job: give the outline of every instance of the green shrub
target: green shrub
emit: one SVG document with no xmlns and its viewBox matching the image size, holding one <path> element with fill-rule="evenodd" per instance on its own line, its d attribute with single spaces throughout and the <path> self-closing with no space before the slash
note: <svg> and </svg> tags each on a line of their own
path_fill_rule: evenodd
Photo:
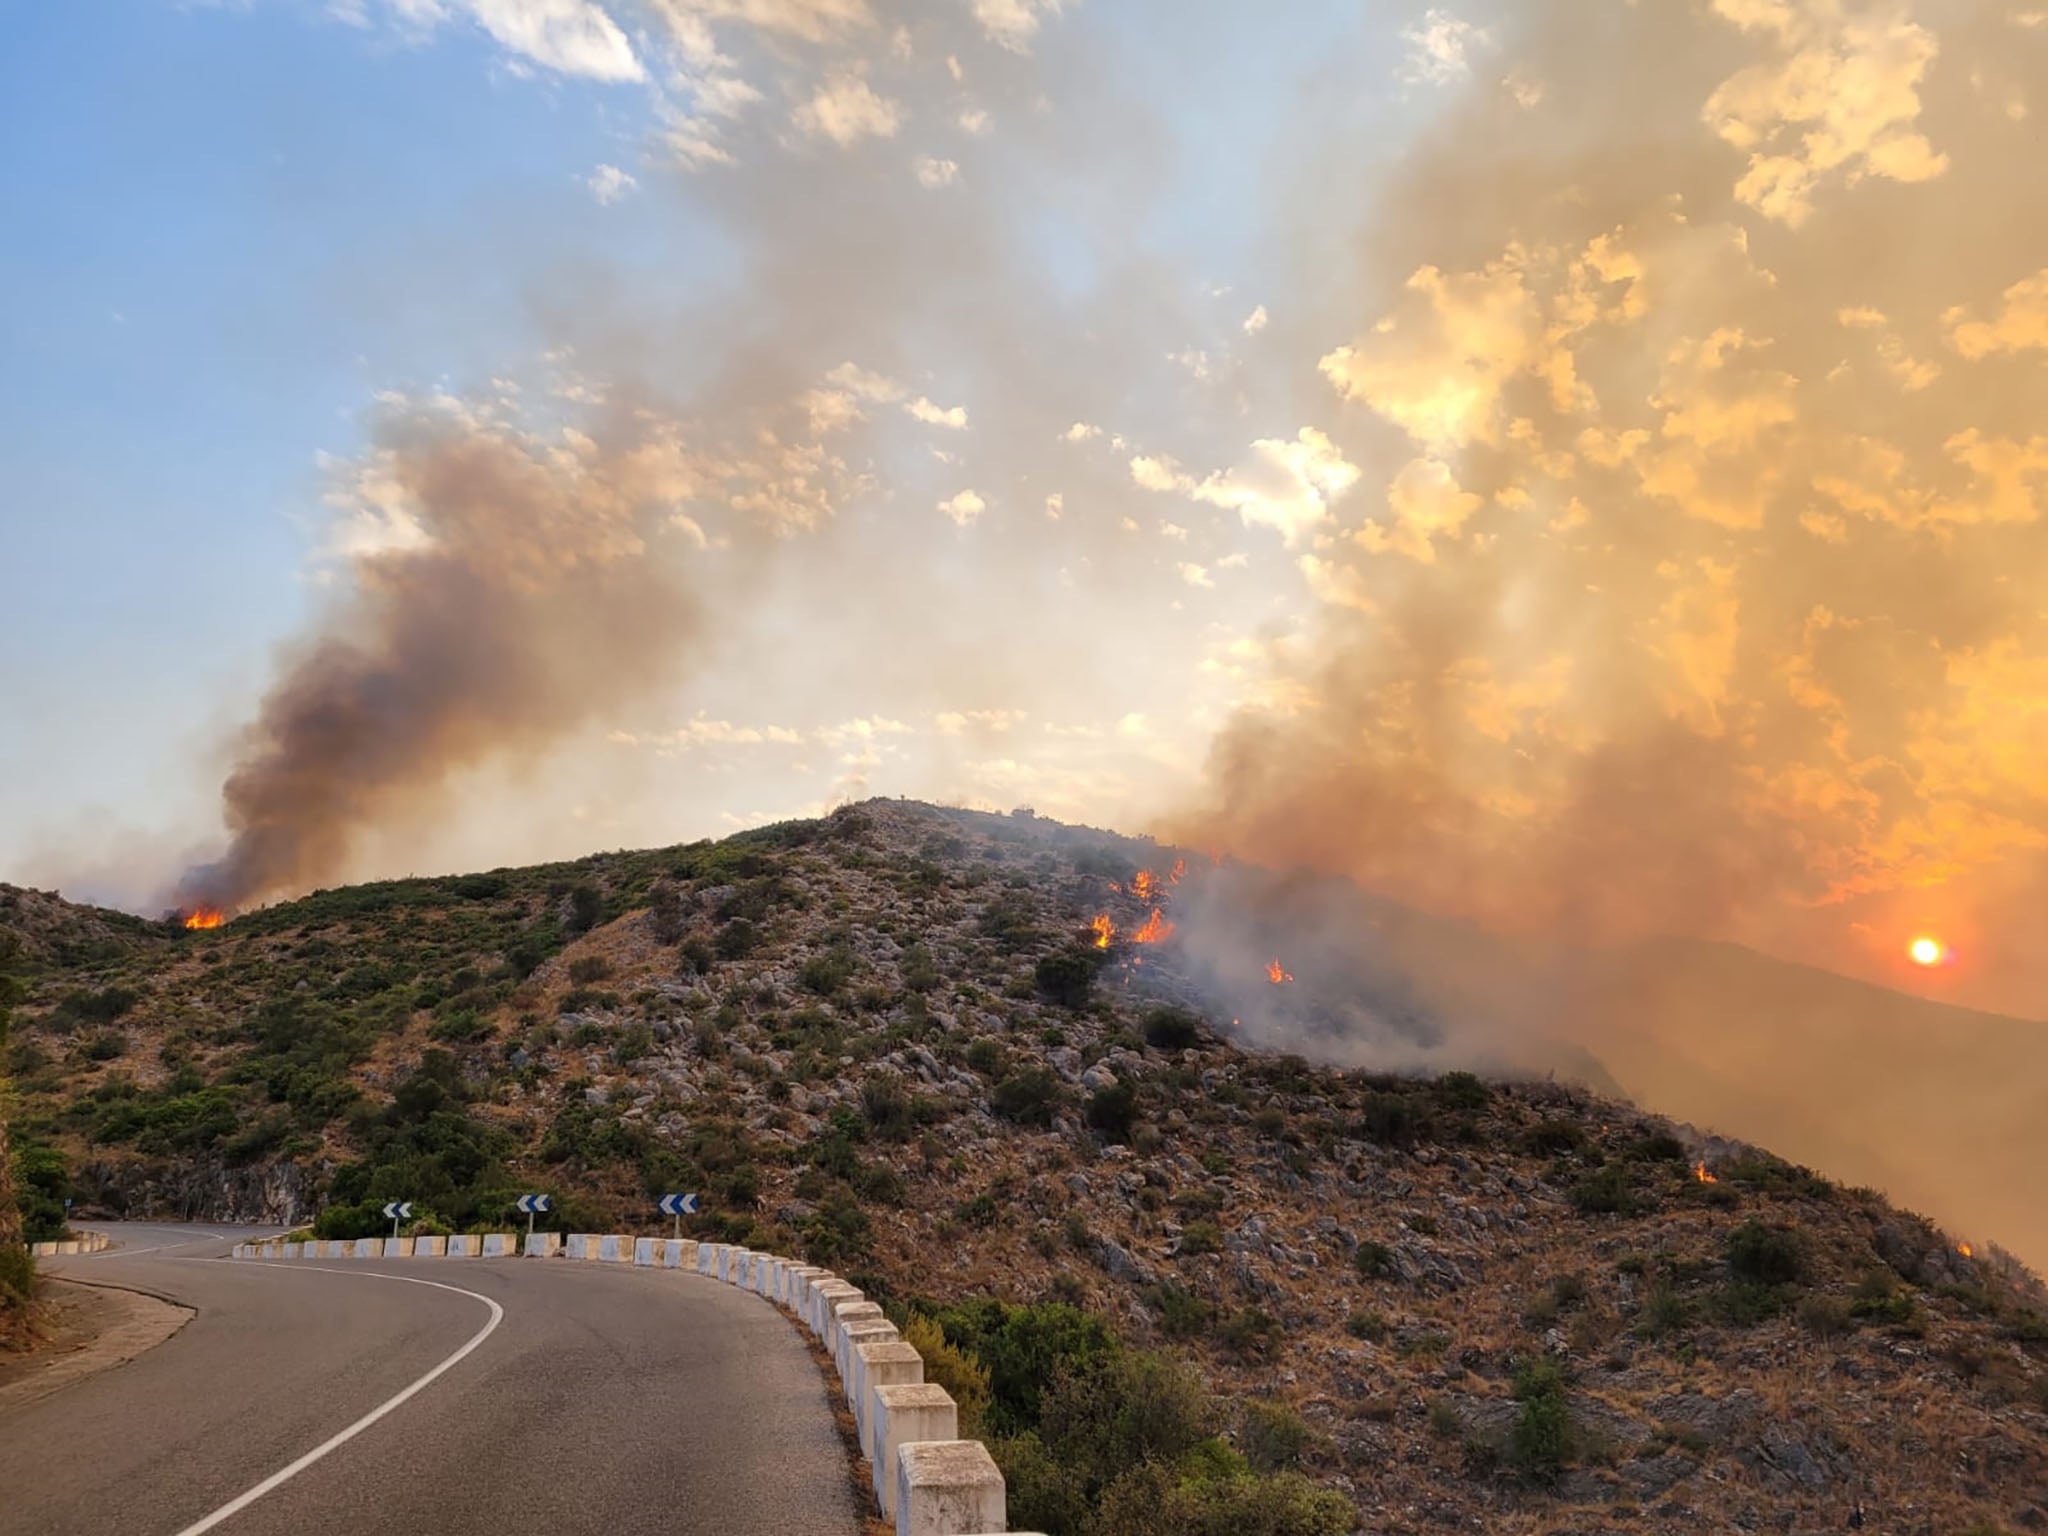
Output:
<svg viewBox="0 0 2048 1536">
<path fill-rule="evenodd" d="M 1384 1145 L 1405 1146 L 1417 1140 L 1424 1132 L 1428 1119 L 1425 1107 L 1413 1095 L 1403 1092 L 1374 1092 L 1367 1095 L 1362 1107 L 1359 1129 L 1364 1138 Z"/>
<path fill-rule="evenodd" d="M 1159 1007 L 1148 1012 L 1142 1023 L 1143 1036 L 1148 1045 L 1164 1051 L 1182 1051 L 1200 1046 L 1203 1036 L 1203 1028 L 1200 1020 L 1185 1011 L 1169 1007 Z"/>
<path fill-rule="evenodd" d="M 1641 1205 L 1629 1165 L 1623 1162 L 1609 1162 L 1575 1182 L 1570 1191 L 1570 1198 L 1575 1209 L 1584 1214 L 1636 1214 Z"/>
<path fill-rule="evenodd" d="M 1353 1257 L 1353 1264 L 1359 1274 L 1367 1278 L 1384 1278 L 1395 1273 L 1394 1253 L 1390 1247 L 1377 1241 L 1369 1240 L 1360 1243 Z"/>
<path fill-rule="evenodd" d="M 1222 1231 L 1216 1222 L 1208 1220 L 1195 1220 L 1187 1223 L 1181 1231 L 1179 1252 L 1181 1256 L 1194 1256 L 1219 1252 L 1223 1245 Z"/>
<path fill-rule="evenodd" d="M 1751 1218 L 1734 1228 L 1725 1240 L 1724 1251 L 1731 1273 L 1737 1281 L 1768 1285 L 1796 1283 L 1803 1277 L 1806 1267 L 1803 1245 L 1797 1232 L 1788 1227 L 1769 1225 Z"/>
<path fill-rule="evenodd" d="M 1586 1146 L 1585 1132 L 1574 1122 L 1550 1117 L 1540 1122 L 1524 1133 L 1523 1144 L 1528 1151 L 1540 1156 L 1552 1156 L 1579 1151 Z"/>
<path fill-rule="evenodd" d="M 1797 1310 L 1796 1319 L 1802 1328 L 1820 1338 L 1831 1339 L 1848 1332 L 1853 1322 L 1852 1303 L 1848 1298 L 1817 1294 L 1804 1297 Z"/>
<path fill-rule="evenodd" d="M 1253 1468 L 1262 1474 L 1297 1469 L 1311 1437 L 1308 1426 L 1292 1408 L 1281 1402 L 1253 1399 L 1245 1404 L 1237 1443 Z"/>
<path fill-rule="evenodd" d="M 1852 1317 L 1885 1326 L 1899 1326 L 1911 1320 L 1915 1310 L 1914 1298 L 1888 1268 L 1878 1267 L 1866 1271 L 1852 1291 L 1849 1304 Z"/>
<path fill-rule="evenodd" d="M 1492 1092 L 1483 1081 L 1472 1073 L 1463 1071 L 1450 1071 L 1439 1077 L 1434 1085 L 1437 1097 L 1447 1108 L 1467 1112 L 1481 1110 L 1491 1102 Z"/>
<path fill-rule="evenodd" d="M 1034 967 L 1033 984 L 1038 992 L 1055 1004 L 1073 1010 L 1079 1010 L 1086 1005 L 1099 968 L 1099 950 L 1071 948 L 1041 958 Z"/>
<path fill-rule="evenodd" d="M 1084 1108 L 1084 1120 L 1089 1127 L 1099 1132 L 1112 1142 L 1127 1141 L 1137 1117 L 1137 1094 L 1129 1082 L 1119 1081 L 1097 1091 L 1088 1099 Z"/>
<path fill-rule="evenodd" d="M 999 1117 L 1016 1124 L 1044 1128 L 1051 1126 L 1061 1099 L 1060 1081 L 1049 1068 L 1033 1066 L 1004 1079 L 992 1091 L 990 1101 L 992 1111 Z"/>
<path fill-rule="evenodd" d="M 9 1310 L 26 1307 L 36 1294 L 36 1264 L 31 1252 L 26 1245 L 0 1245 L 0 1316 Z"/>
<path fill-rule="evenodd" d="M 926 1314 L 911 1314 L 902 1330 L 903 1340 L 917 1349 L 924 1362 L 924 1381 L 944 1387 L 958 1407 L 958 1433 L 964 1438 L 975 1438 L 982 1434 L 991 1399 L 990 1373 L 987 1368 L 949 1340 L 939 1322 Z"/>
<path fill-rule="evenodd" d="M 1546 1360 L 1527 1361 L 1517 1370 L 1512 1393 L 1521 1406 L 1509 1432 L 1508 1462 L 1518 1470 L 1540 1477 L 1555 1477 L 1571 1458 L 1573 1434 L 1563 1378 L 1557 1367 Z"/>
<path fill-rule="evenodd" d="M 1145 1294 L 1148 1302 L 1159 1315 L 1161 1332 L 1168 1338 L 1181 1339 L 1199 1336 L 1209 1325 L 1211 1310 L 1207 1303 L 1176 1282 L 1166 1282 L 1148 1288 Z"/>
<path fill-rule="evenodd" d="M 1388 1336 L 1390 1329 L 1386 1319 L 1378 1311 L 1362 1308 L 1351 1313 L 1346 1320 L 1346 1331 L 1353 1337 L 1372 1342 L 1382 1342 Z"/>
</svg>

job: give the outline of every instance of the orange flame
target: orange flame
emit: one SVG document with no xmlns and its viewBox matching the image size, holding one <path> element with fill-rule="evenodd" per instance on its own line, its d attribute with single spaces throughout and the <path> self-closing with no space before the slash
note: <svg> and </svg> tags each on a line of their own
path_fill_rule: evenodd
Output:
<svg viewBox="0 0 2048 1536">
<path fill-rule="evenodd" d="M 1150 944 L 1162 942 L 1173 937 L 1177 925 L 1163 919 L 1162 911 L 1155 907 L 1145 923 L 1132 937 L 1137 944 Z"/>
<path fill-rule="evenodd" d="M 225 920 L 225 913 L 219 909 L 202 907 L 185 914 L 182 920 L 183 927 L 189 930 L 209 930 L 221 927 Z"/>
<path fill-rule="evenodd" d="M 1970 1244 L 1965 1242 L 1958 1244 L 1958 1253 L 1963 1257 L 1968 1258 L 1973 1256 L 1973 1250 Z"/>
<path fill-rule="evenodd" d="M 1168 885 L 1175 885 L 1186 875 L 1186 863 L 1184 858 L 1177 858 L 1168 876 Z"/>
<path fill-rule="evenodd" d="M 1092 919 L 1090 926 L 1094 934 L 1093 944 L 1095 948 L 1107 950 L 1117 936 L 1117 926 L 1107 914 L 1099 914 Z"/>
<path fill-rule="evenodd" d="M 1161 888 L 1160 880 L 1150 870 L 1140 870 L 1132 878 L 1128 893 L 1142 902 L 1152 902 L 1158 898 Z"/>
<path fill-rule="evenodd" d="M 1695 1165 L 1692 1171 L 1696 1180 L 1702 1183 L 1709 1184 L 1718 1182 L 1718 1178 L 1707 1169 L 1705 1163 L 1701 1161 Z"/>
<path fill-rule="evenodd" d="M 1278 958 L 1269 961 L 1266 971 L 1269 981 L 1276 985 L 1292 983 L 1295 979 L 1292 974 L 1284 969 Z"/>
</svg>

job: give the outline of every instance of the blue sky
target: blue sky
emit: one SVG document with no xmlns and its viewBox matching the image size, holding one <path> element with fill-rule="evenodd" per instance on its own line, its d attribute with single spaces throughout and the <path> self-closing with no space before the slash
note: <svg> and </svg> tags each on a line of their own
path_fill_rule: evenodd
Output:
<svg viewBox="0 0 2048 1536">
<path fill-rule="evenodd" d="M 640 16 L 621 8 L 651 82 L 597 79 L 511 48 L 454 6 L 432 26 L 407 25 L 405 4 L 348 8 L 278 0 L 228 5 L 109 0 L 105 4 L 22 7 L 0 67 L 0 192 L 20 237 L 0 245 L 0 502 L 10 600 L 0 607 L 0 858 L 35 875 L 69 867 L 113 891 L 124 849 L 163 862 L 207 841 L 230 747 L 290 642 L 313 626 L 332 591 L 317 555 L 331 522 L 321 464 L 362 452 L 362 414 L 378 391 L 470 390 L 495 377 L 529 377 L 561 328 L 562 293 L 585 272 L 654 313 L 734 277 L 721 221 L 698 205 L 698 181 L 659 154 L 660 112 L 689 94 L 663 91 Z M 1233 289 L 1217 316 L 1232 325 L 1243 309 L 1234 292 L 1272 259 L 1269 229 L 1244 212 L 1272 187 L 1275 145 L 1293 131 L 1271 102 L 1305 95 L 1350 116 L 1384 111 L 1395 91 L 1354 92 L 1331 59 L 1371 59 L 1384 80 L 1399 39 L 1352 6 L 1317 7 L 1270 31 L 1230 5 L 1181 7 L 1164 33 L 1158 6 L 1098 6 L 1086 44 L 1106 99 L 1143 103 L 1163 184 L 1144 201 L 1139 239 L 1193 283 Z M 1092 254 L 1105 210 L 1038 176 L 1033 184 L 1041 267 L 1079 292 L 1101 277 Z M 799 808 L 817 787 L 792 782 L 750 807 L 708 800 L 684 822 Z M 614 200 L 594 198 L 591 177 L 608 164 L 632 179 Z M 995 48 L 990 70 L 1021 62 L 1021 49 Z"/>
</svg>

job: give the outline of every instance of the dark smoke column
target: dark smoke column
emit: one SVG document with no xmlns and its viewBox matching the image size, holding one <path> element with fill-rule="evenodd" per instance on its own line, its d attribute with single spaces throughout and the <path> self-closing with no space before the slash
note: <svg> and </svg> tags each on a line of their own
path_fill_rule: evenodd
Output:
<svg viewBox="0 0 2048 1536">
<path fill-rule="evenodd" d="M 352 588 L 313 637 L 300 645 L 248 731 L 243 755 L 223 787 L 230 847 L 218 861 L 192 870 L 181 883 L 180 904 L 234 909 L 317 884 L 343 867 L 360 830 L 433 804 L 453 774 L 507 754 L 536 751 L 679 673 L 695 623 L 695 606 L 667 518 L 699 483 L 672 441 L 599 444 L 577 435 L 566 448 L 445 411 L 403 411 L 382 423 L 381 447 L 361 468 L 363 495 L 399 513 L 385 524 L 395 535 L 351 560 Z"/>
</svg>

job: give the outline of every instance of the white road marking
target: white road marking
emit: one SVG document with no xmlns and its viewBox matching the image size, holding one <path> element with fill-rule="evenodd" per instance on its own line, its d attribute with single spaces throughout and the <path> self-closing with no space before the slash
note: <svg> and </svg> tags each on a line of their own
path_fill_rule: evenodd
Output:
<svg viewBox="0 0 2048 1536">
<path fill-rule="evenodd" d="M 488 1322 L 462 1346 L 408 1386 L 364 1416 L 210 1514 L 179 1531 L 176 1536 L 199 1536 L 221 1524 L 343 1445 L 411 1399 L 478 1348 L 501 1323 L 505 1311 L 493 1298 L 455 1286 L 416 1278 L 320 1267 L 309 1271 L 305 1265 L 260 1266 L 264 1271 L 292 1273 L 319 1272 L 421 1285 L 448 1291 L 482 1302 L 491 1312 Z M 186 1260 L 173 1262 L 214 1262 L 205 1260 Z"/>
</svg>

